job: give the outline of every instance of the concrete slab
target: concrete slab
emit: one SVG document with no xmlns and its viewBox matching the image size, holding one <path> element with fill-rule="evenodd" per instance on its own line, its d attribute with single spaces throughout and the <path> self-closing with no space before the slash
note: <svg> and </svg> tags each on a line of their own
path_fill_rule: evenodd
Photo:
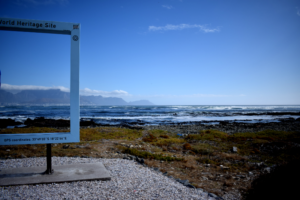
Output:
<svg viewBox="0 0 300 200">
<path fill-rule="evenodd" d="M 0 174 L 0 186 L 19 185 L 33 184 L 50 183 L 67 182 L 76 181 L 99 180 L 111 180 L 111 176 L 102 163 L 80 163 L 82 164 L 63 165 L 57 166 L 53 166 L 52 169 L 54 169 L 54 173 L 50 175 L 44 174 L 42 173 L 46 171 L 46 166 L 38 167 L 29 167 L 19 168 L 5 169 L 1 169 Z"/>
</svg>

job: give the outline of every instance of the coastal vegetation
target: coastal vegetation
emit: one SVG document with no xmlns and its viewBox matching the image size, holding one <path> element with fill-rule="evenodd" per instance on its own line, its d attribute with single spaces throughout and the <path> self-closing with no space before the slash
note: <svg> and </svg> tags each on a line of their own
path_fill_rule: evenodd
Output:
<svg viewBox="0 0 300 200">
<path fill-rule="evenodd" d="M 250 133 L 242 133 L 228 134 L 224 132 L 212 129 L 199 131 L 197 134 L 191 134 L 184 136 L 179 135 L 174 132 L 159 130 L 132 129 L 112 127 L 94 127 L 92 128 L 81 128 L 80 133 L 80 142 L 67 144 L 53 144 L 52 153 L 53 156 L 72 156 L 87 157 L 110 158 L 124 158 L 126 155 L 134 157 L 143 158 L 146 165 L 150 167 L 159 168 L 160 171 L 166 173 L 170 176 L 183 180 L 189 180 L 192 186 L 204 188 L 206 190 L 221 196 L 225 193 L 237 189 L 245 193 L 251 188 L 251 182 L 267 169 L 268 170 L 275 166 L 283 165 L 300 158 L 300 131 L 282 131 L 268 130 Z M 0 146 L 0 158 L 46 157 L 46 146 L 42 144 L 36 145 L 26 145 Z M 0 129 L 0 134 L 26 133 L 69 132 L 69 130 L 60 128 L 30 127 L 28 128 Z M 252 175 L 248 175 L 251 171 Z M 249 178 L 247 182 L 244 181 Z"/>
</svg>

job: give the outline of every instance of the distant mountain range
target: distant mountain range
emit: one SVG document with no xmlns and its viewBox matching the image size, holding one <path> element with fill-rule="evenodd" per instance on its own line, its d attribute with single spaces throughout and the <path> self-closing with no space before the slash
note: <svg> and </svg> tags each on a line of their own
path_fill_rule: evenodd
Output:
<svg viewBox="0 0 300 200">
<path fill-rule="evenodd" d="M 42 90 L 24 90 L 18 93 L 14 94 L 4 90 L 0 89 L 0 103 L 3 104 L 70 104 L 70 93 L 66 92 L 62 92 L 62 91 L 58 89 Z M 113 97 L 91 96 L 80 96 L 80 104 L 83 105 L 155 105 L 148 100 L 144 100 L 129 102 L 124 101 L 122 98 Z"/>
</svg>

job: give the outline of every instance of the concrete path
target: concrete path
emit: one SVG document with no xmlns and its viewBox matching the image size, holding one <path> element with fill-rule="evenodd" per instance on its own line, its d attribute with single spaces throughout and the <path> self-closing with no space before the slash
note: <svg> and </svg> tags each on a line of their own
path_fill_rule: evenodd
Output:
<svg viewBox="0 0 300 200">
<path fill-rule="evenodd" d="M 74 181 L 100 180 L 111 180 L 111 176 L 102 163 L 84 163 L 80 164 L 64 165 L 57 166 L 53 166 L 52 169 L 54 169 L 54 173 L 50 175 L 44 174 L 46 170 L 46 166 L 38 167 L 29 167 L 6 169 L 1 169 L 0 174 L 0 186 L 19 185 L 35 184 L 48 183 L 69 182 Z"/>
</svg>

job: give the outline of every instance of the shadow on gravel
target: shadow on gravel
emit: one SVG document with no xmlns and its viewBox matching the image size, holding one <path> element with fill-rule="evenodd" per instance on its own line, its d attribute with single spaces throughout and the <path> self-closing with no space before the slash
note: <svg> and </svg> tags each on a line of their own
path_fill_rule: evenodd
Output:
<svg viewBox="0 0 300 200">
<path fill-rule="evenodd" d="M 274 171 L 268 174 L 264 174 L 259 177 L 253 181 L 251 187 L 244 196 L 243 200 L 277 199 L 295 199 L 299 198 L 299 191 L 300 169 L 300 159 L 289 162 L 289 163 L 276 168 Z"/>
</svg>

